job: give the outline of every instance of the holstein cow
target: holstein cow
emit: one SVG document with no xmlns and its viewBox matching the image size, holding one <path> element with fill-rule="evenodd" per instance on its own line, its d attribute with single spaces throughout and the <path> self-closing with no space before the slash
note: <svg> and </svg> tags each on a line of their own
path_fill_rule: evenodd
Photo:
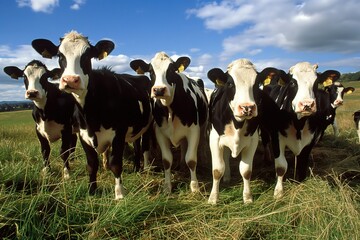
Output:
<svg viewBox="0 0 360 240">
<path fill-rule="evenodd" d="M 283 179 L 287 170 L 288 164 L 285 155 L 285 148 L 287 147 L 294 153 L 296 161 L 296 179 L 300 181 L 305 180 L 309 164 L 310 153 L 318 137 L 319 131 L 318 123 L 319 119 L 317 115 L 316 95 L 318 91 L 318 85 L 325 81 L 328 77 L 332 78 L 337 77 L 339 73 L 337 71 L 329 70 L 321 74 L 317 73 L 317 65 L 312 65 L 307 62 L 301 62 L 290 68 L 289 74 L 283 74 L 274 81 L 267 79 L 263 82 L 265 90 L 268 83 L 271 91 L 263 90 L 261 128 L 262 126 L 262 133 L 268 136 L 271 140 L 272 149 L 275 159 L 275 166 L 277 177 L 277 182 L 275 187 L 274 196 L 277 198 L 283 196 Z M 262 138 L 264 145 L 268 147 L 266 138 Z M 272 100 L 266 97 L 268 92 Z"/>
<path fill-rule="evenodd" d="M 155 122 L 155 132 L 156 138 L 161 150 L 163 163 L 165 172 L 165 191 L 171 192 L 171 168 L 173 161 L 173 156 L 171 150 L 171 144 L 177 147 L 186 140 L 187 144 L 187 148 L 185 156 L 186 163 L 190 170 L 191 178 L 190 188 L 193 193 L 199 190 L 198 182 L 196 174 L 197 158 L 197 153 L 200 135 L 207 121 L 208 115 L 208 106 L 202 83 L 194 80 L 180 72 L 187 68 L 191 60 L 187 57 L 181 57 L 174 61 L 167 55 L 163 52 L 158 52 L 149 64 L 140 59 L 132 61 L 131 66 L 137 73 L 149 72 L 153 86 L 151 90 L 151 97 L 155 99 L 155 104 L 153 113 Z"/>
<path fill-rule="evenodd" d="M 33 47 L 44 57 L 58 56 L 62 74 L 60 80 L 60 89 L 72 94 L 77 103 L 76 116 L 80 124 L 80 139 L 87 157 L 87 167 L 90 179 L 90 184 L 89 188 L 90 194 L 94 194 L 97 187 L 96 178 L 99 163 L 97 153 L 104 153 L 110 146 L 112 150 L 109 161 L 109 168 L 115 176 L 115 199 L 122 199 L 124 195 L 123 183 L 121 175 L 123 170 L 122 159 L 125 142 L 132 142 L 139 138 L 146 130 L 152 117 L 150 101 L 149 102 L 150 80 L 145 76 L 134 76 L 123 74 L 116 74 L 107 68 L 92 70 L 91 58 L 102 59 L 114 49 L 114 43 L 108 40 L 101 40 L 95 46 L 91 45 L 87 38 L 76 32 L 72 31 L 61 38 L 59 46 L 54 45 L 51 41 L 44 39 L 37 39 L 32 42 Z"/>
<path fill-rule="evenodd" d="M 360 124 L 359 126 L 360 118 L 360 110 L 356 111 L 355 111 L 353 115 L 354 119 L 355 126 L 357 131 L 359 142 L 360 144 Z"/>
<path fill-rule="evenodd" d="M 230 155 L 235 159 L 241 153 L 241 159 L 239 169 L 244 183 L 243 196 L 244 203 L 249 203 L 253 201 L 250 186 L 250 180 L 252 172 L 253 158 L 258 145 L 259 135 L 258 130 L 259 122 L 258 115 L 260 100 L 260 95 L 259 83 L 270 74 L 277 74 L 277 70 L 273 68 L 266 68 L 260 73 L 257 72 L 253 64 L 247 59 L 238 59 L 229 64 L 226 73 L 218 68 L 211 69 L 208 73 L 208 78 L 215 83 L 217 87 L 211 96 L 209 107 L 209 116 L 211 127 L 209 140 L 212 159 L 213 186 L 209 197 L 208 202 L 215 205 L 219 199 L 219 183 L 224 174 L 231 169 L 226 169 L 228 162 L 225 164 Z"/>
<path fill-rule="evenodd" d="M 322 128 L 320 133 L 319 140 L 321 139 L 326 129 L 330 125 L 332 125 L 334 134 L 336 137 L 339 133 L 336 121 L 336 111 L 337 107 L 342 106 L 344 101 L 343 98 L 345 94 L 350 94 L 356 90 L 352 87 L 344 87 L 341 83 L 336 81 L 340 77 L 340 73 L 335 72 L 333 76 L 329 76 L 329 78 L 323 82 L 324 88 L 322 89 L 318 89 L 317 96 L 318 114 L 322 121 L 319 123 Z"/>
<path fill-rule="evenodd" d="M 13 78 L 16 79 L 23 77 L 26 90 L 25 93 L 25 98 L 33 101 L 34 105 L 32 113 L 33 118 L 36 124 L 35 130 L 41 145 L 41 150 L 44 162 L 44 167 L 43 172 L 46 173 L 50 167 L 49 155 L 51 150 L 50 143 L 57 141 L 61 138 L 62 142 L 60 150 L 60 155 L 64 162 L 63 177 L 68 180 L 69 176 L 69 156 L 75 149 L 77 138 L 75 133 L 77 125 L 73 117 L 75 102 L 74 98 L 70 94 L 62 92 L 58 88 L 58 86 L 48 81 L 48 78 L 52 78 L 56 79 L 60 77 L 60 69 L 55 69 L 50 72 L 42 62 L 34 60 L 27 64 L 23 70 L 22 70 L 15 66 L 6 66 L 3 71 Z"/>
</svg>

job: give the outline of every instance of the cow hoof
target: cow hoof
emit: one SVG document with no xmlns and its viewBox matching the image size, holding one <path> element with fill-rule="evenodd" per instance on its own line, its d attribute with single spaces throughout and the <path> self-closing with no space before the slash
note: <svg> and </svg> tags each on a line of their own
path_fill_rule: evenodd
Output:
<svg viewBox="0 0 360 240">
<path fill-rule="evenodd" d="M 278 199 L 282 198 L 284 194 L 283 190 L 275 190 L 274 195 L 274 199 Z"/>
<path fill-rule="evenodd" d="M 69 180 L 70 178 L 69 170 L 65 168 L 64 167 L 63 174 L 63 179 L 65 180 Z"/>
<path fill-rule="evenodd" d="M 243 196 L 243 198 L 244 204 L 248 204 L 253 203 L 253 199 L 251 194 L 247 194 Z"/>
<path fill-rule="evenodd" d="M 44 167 L 41 172 L 42 176 L 44 176 L 44 177 L 48 175 L 50 171 L 50 167 Z"/>
<path fill-rule="evenodd" d="M 197 181 L 191 181 L 190 186 L 191 192 L 194 193 L 199 192 L 200 191 L 199 186 Z"/>
<path fill-rule="evenodd" d="M 216 205 L 218 201 L 218 195 L 214 194 L 211 194 L 209 197 L 208 202 L 209 204 Z"/>
</svg>

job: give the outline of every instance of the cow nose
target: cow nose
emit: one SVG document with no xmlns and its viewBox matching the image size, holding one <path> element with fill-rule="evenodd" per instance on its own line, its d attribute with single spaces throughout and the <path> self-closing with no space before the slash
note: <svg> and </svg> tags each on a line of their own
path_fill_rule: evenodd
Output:
<svg viewBox="0 0 360 240">
<path fill-rule="evenodd" d="M 255 114 L 256 112 L 256 105 L 254 104 L 242 104 L 244 105 L 239 105 L 240 112 L 241 112 L 243 116 L 251 116 Z"/>
<path fill-rule="evenodd" d="M 314 112 L 316 111 L 316 107 L 315 100 L 311 99 L 307 99 L 309 100 L 306 100 L 299 102 L 299 110 L 302 111 L 310 112 Z"/>
<path fill-rule="evenodd" d="M 334 104 L 336 105 L 334 106 L 338 106 L 343 104 L 343 100 L 335 100 Z"/>
<path fill-rule="evenodd" d="M 39 93 L 37 90 L 27 90 L 26 92 L 26 96 L 24 96 L 28 99 L 37 98 Z"/>
<path fill-rule="evenodd" d="M 164 87 L 153 87 L 152 91 L 154 96 L 160 97 L 165 95 L 166 88 Z"/>
<path fill-rule="evenodd" d="M 69 88 L 78 89 L 80 86 L 80 77 L 78 76 L 70 75 L 66 75 L 61 78 L 60 84 L 61 84 L 63 88 Z"/>
</svg>

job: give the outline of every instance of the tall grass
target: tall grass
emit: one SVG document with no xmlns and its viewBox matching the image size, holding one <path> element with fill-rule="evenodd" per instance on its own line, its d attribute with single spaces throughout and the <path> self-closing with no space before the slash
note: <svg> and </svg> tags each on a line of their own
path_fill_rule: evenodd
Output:
<svg viewBox="0 0 360 240">
<path fill-rule="evenodd" d="M 310 177 L 302 183 L 296 183 L 290 180 L 285 181 L 285 196 L 279 200 L 272 198 L 275 180 L 273 167 L 257 168 L 252 184 L 254 203 L 245 206 L 242 201 L 242 185 L 239 175 L 234 174 L 233 181 L 229 184 L 221 184 L 220 201 L 216 206 L 206 204 L 212 182 L 209 176 L 199 171 L 201 193 L 191 194 L 188 187 L 189 181 L 185 174 L 174 171 L 174 192 L 168 196 L 162 192 L 163 172 L 148 171 L 137 173 L 131 173 L 132 163 L 125 160 L 124 184 L 128 193 L 122 201 L 114 201 L 114 180 L 111 172 L 100 169 L 98 176 L 98 190 L 94 196 L 88 196 L 88 179 L 85 164 L 85 156 L 79 144 L 75 152 L 75 158 L 70 164 L 72 177 L 67 182 L 61 178 L 62 161 L 58 154 L 60 143 L 52 144 L 51 163 L 52 169 L 50 174 L 45 176 L 41 174 L 42 162 L 39 145 L 35 135 L 30 111 L 0 114 L 0 239 L 192 239 L 356 239 L 360 234 L 360 206 L 359 163 L 360 155 L 355 132 L 351 120 L 351 111 L 355 110 L 359 98 L 350 95 L 352 99 L 345 98 L 346 103 L 338 112 L 338 122 L 340 129 L 340 136 L 336 139 L 332 134 L 332 130 L 328 129 L 323 140 L 313 151 L 314 169 Z M 272 176 L 269 180 L 261 175 Z M 20 123 L 14 119 L 22 119 Z"/>
</svg>

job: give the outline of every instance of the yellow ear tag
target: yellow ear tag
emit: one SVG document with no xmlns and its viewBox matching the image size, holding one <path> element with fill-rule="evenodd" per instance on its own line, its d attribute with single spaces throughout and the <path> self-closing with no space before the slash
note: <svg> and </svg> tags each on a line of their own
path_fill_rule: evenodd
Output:
<svg viewBox="0 0 360 240">
<path fill-rule="evenodd" d="M 268 77 L 264 80 L 264 83 L 263 81 L 264 86 L 266 86 L 270 84 L 271 80 L 270 76 L 266 76 Z"/>
<path fill-rule="evenodd" d="M 331 78 L 327 78 L 323 83 L 324 88 L 325 87 L 329 86 L 333 84 L 333 82 Z"/>
<path fill-rule="evenodd" d="M 178 69 L 178 71 L 179 73 L 185 70 L 185 68 L 183 64 L 181 64 Z"/>
<path fill-rule="evenodd" d="M 348 91 L 344 94 L 350 94 L 354 92 L 351 90 Z"/>
<path fill-rule="evenodd" d="M 105 51 L 101 53 L 100 53 L 98 57 L 99 60 L 106 58 L 108 55 L 109 54 Z"/>
<path fill-rule="evenodd" d="M 219 86 L 224 86 L 224 82 L 219 79 L 216 79 L 216 84 Z"/>
<path fill-rule="evenodd" d="M 284 80 L 281 78 L 280 78 L 278 82 L 279 85 L 281 86 L 285 86 L 286 85 Z"/>
<path fill-rule="evenodd" d="M 136 73 L 139 74 L 144 74 L 144 72 L 140 66 L 136 69 Z"/>
</svg>

